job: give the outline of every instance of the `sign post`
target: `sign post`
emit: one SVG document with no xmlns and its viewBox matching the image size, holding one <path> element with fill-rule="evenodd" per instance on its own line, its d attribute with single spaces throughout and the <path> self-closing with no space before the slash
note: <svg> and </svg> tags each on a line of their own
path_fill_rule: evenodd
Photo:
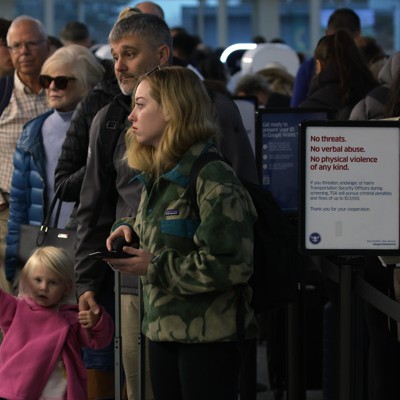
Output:
<svg viewBox="0 0 400 400">
<path fill-rule="evenodd" d="M 338 290 L 339 331 L 338 374 L 338 397 L 342 400 L 351 400 L 354 396 L 355 389 L 352 377 L 355 341 L 354 301 L 352 294 L 353 276 L 352 255 L 400 255 L 400 124 L 396 121 L 331 121 L 326 123 L 313 121 L 308 121 L 300 125 L 300 204 L 299 208 L 300 240 L 300 247 L 303 253 L 311 255 L 332 255 L 343 256 L 343 262 L 337 266 L 339 271 Z"/>
</svg>

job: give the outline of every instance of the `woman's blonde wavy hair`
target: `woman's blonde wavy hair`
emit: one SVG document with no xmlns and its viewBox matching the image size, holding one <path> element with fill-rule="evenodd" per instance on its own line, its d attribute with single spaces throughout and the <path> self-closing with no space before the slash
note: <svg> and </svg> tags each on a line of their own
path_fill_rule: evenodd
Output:
<svg viewBox="0 0 400 400">
<path fill-rule="evenodd" d="M 127 149 L 125 158 L 130 167 L 143 172 L 156 179 L 164 172 L 174 167 L 191 146 L 196 143 L 216 139 L 219 131 L 214 112 L 211 98 L 202 82 L 194 72 L 187 68 L 181 67 L 168 67 L 164 68 L 157 68 L 139 79 L 138 84 L 146 80 L 150 86 L 150 95 L 160 106 L 167 120 L 166 127 L 157 149 L 151 146 L 138 143 L 131 129 L 128 130 L 126 137 L 126 145 Z M 136 89 L 133 94 L 133 105 L 135 96 Z"/>
</svg>

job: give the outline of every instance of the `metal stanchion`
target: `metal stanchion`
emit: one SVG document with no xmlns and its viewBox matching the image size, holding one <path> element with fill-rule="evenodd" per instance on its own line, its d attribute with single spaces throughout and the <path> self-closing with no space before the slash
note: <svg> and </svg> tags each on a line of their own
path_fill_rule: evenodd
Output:
<svg viewBox="0 0 400 400">
<path fill-rule="evenodd" d="M 341 400 L 348 400 L 352 399 L 351 395 L 352 351 L 351 341 L 352 335 L 352 308 L 353 304 L 352 299 L 352 275 L 353 267 L 350 265 L 341 265 L 339 268 L 339 367 L 338 376 L 339 380 L 338 385 L 338 398 Z"/>
<path fill-rule="evenodd" d="M 304 290 L 302 285 L 295 302 L 287 306 L 287 378 L 288 382 L 287 389 L 287 400 L 305 400 L 306 398 L 305 378 L 304 373 L 304 327 Z"/>
<path fill-rule="evenodd" d="M 122 400 L 122 362 L 121 358 L 122 352 L 121 345 L 122 347 L 121 326 L 121 307 L 120 284 L 120 272 L 115 271 L 114 275 L 115 287 L 114 291 L 115 297 L 115 325 L 114 348 L 114 360 L 115 382 L 115 400 Z"/>
</svg>

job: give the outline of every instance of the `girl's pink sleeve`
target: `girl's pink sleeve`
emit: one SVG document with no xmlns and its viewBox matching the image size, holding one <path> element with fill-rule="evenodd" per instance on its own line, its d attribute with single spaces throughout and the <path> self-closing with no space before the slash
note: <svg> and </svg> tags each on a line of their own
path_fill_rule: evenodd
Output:
<svg viewBox="0 0 400 400">
<path fill-rule="evenodd" d="M 6 334 L 12 322 L 16 312 L 17 306 L 19 300 L 14 296 L 8 293 L 1 289 L 0 290 L 0 327 Z"/>
</svg>

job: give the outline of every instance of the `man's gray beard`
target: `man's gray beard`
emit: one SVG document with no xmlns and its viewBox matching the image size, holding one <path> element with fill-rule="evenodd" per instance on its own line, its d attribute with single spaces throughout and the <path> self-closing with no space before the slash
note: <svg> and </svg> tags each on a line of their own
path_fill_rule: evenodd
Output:
<svg viewBox="0 0 400 400">
<path fill-rule="evenodd" d="M 133 93 L 133 89 L 128 90 L 121 88 L 123 87 L 119 84 L 120 89 L 123 94 L 127 96 L 131 96 Z"/>
<path fill-rule="evenodd" d="M 118 79 L 117 79 L 119 87 L 122 93 L 127 96 L 131 96 L 133 93 L 134 87 L 131 89 L 123 89 L 122 85 L 121 84 Z"/>
</svg>

